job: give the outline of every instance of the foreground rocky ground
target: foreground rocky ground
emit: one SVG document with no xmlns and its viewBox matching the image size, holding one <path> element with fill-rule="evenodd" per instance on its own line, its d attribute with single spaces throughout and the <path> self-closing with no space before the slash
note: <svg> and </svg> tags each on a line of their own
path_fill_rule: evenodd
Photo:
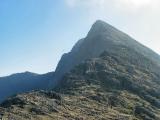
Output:
<svg viewBox="0 0 160 120">
<path fill-rule="evenodd" d="M 105 94 L 96 86 L 86 86 L 87 88 L 83 95 L 61 95 L 53 92 L 37 91 L 16 96 L 14 98 L 10 99 L 3 103 L 2 106 L 1 113 L 3 113 L 3 118 L 6 120 L 62 120 L 122 120 L 139 120 L 143 119 L 148 120 L 159 120 L 160 118 L 160 110 L 156 109 L 150 105 L 150 103 L 133 94 L 126 92 L 128 91 L 114 92 L 109 92 Z"/>
</svg>

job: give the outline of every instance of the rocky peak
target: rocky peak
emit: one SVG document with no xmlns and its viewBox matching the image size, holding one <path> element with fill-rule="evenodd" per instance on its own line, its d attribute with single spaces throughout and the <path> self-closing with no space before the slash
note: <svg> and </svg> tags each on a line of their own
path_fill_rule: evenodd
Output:
<svg viewBox="0 0 160 120">
<path fill-rule="evenodd" d="M 138 53 L 142 56 L 144 56 L 151 60 L 152 61 L 160 65 L 160 56 L 148 48 L 144 46 L 132 38 L 128 35 L 112 26 L 105 22 L 100 20 L 97 20 L 92 26 L 89 32 L 88 31 L 87 37 L 78 41 L 77 43 L 70 52 L 63 55 L 60 61 L 59 62 L 55 72 L 55 81 L 60 80 L 63 75 L 68 72 L 76 66 L 87 59 L 98 57 L 102 52 L 107 51 L 108 53 L 112 53 L 123 54 L 123 50 L 124 52 L 125 48 L 129 48 L 129 50 L 134 51 Z M 53 81 L 52 80 L 49 84 L 52 86 L 54 85 Z"/>
</svg>

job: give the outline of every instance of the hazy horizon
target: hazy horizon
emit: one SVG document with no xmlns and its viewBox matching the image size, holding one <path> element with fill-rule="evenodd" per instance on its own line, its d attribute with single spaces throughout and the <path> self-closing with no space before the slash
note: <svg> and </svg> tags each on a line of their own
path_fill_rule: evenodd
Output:
<svg viewBox="0 0 160 120">
<path fill-rule="evenodd" d="M 63 53 L 69 52 L 75 43 L 81 38 L 85 37 L 91 26 L 96 20 L 103 20 L 126 33 L 141 43 L 145 45 L 153 50 L 160 55 L 159 38 L 159 32 L 160 24 L 159 26 L 160 14 L 160 2 L 157 0 L 121 0 L 117 1 L 115 0 L 111 1 L 107 0 L 65 0 L 59 1 L 45 0 L 47 1 L 39 0 L 34 0 L 22 1 L 18 0 L 12 1 L 6 0 L 2 0 L 0 3 L 0 41 L 1 39 L 0 50 L 1 59 L 0 66 L 1 68 L 0 73 L 0 77 L 9 75 L 14 73 L 18 73 L 26 71 L 37 73 L 45 73 L 50 71 L 54 71 L 60 58 Z"/>
</svg>

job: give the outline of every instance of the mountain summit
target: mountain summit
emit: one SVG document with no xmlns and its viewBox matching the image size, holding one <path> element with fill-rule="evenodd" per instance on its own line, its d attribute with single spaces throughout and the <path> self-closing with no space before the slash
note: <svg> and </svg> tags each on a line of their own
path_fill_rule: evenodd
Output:
<svg viewBox="0 0 160 120">
<path fill-rule="evenodd" d="M 78 41 L 71 51 L 69 53 L 65 53 L 62 57 L 57 66 L 55 73 L 55 81 L 59 80 L 64 74 L 68 72 L 75 66 L 87 59 L 97 57 L 103 52 L 106 51 L 113 53 L 118 53 L 120 49 L 123 49 L 123 47 L 129 47 L 130 49 L 135 51 L 146 57 L 152 61 L 160 65 L 160 56 L 154 52 L 150 49 L 144 46 L 126 34 L 122 32 L 114 27 L 108 24 L 103 21 L 99 20 L 97 20 L 92 26 L 89 32 L 85 38 Z M 54 83 L 54 81 L 51 81 L 50 83 L 51 87 Z"/>
</svg>

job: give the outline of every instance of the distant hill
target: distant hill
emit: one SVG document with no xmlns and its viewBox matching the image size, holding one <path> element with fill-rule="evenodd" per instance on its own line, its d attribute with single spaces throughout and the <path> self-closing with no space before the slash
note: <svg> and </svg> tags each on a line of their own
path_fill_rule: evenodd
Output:
<svg viewBox="0 0 160 120">
<path fill-rule="evenodd" d="M 23 72 L 25 73 L 19 73 L 15 74 L 5 77 L 0 77 L 0 101 L 4 100 L 5 99 L 10 96 L 14 95 L 18 93 L 21 93 L 33 90 L 40 89 L 46 89 L 46 87 L 48 84 L 49 80 L 51 80 L 54 74 L 53 72 L 42 75 L 37 74 L 28 72 Z"/>
</svg>

